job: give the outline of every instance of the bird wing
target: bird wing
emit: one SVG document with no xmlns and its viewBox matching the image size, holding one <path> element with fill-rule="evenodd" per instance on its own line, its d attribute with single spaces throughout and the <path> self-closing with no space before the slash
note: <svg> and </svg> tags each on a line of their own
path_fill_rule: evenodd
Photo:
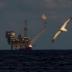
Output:
<svg viewBox="0 0 72 72">
<path fill-rule="evenodd" d="M 53 37 L 52 41 L 54 41 L 61 33 L 60 29 L 57 33 L 56 31 L 56 33 Z"/>
<path fill-rule="evenodd" d="M 65 28 L 68 24 L 69 20 L 70 22 L 70 17 L 69 19 L 65 21 L 63 25 L 62 24 L 61 28 Z"/>
</svg>

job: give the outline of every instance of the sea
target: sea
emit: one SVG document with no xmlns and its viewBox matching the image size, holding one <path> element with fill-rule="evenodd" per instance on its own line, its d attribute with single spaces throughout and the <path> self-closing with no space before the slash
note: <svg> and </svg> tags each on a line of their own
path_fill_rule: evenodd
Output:
<svg viewBox="0 0 72 72">
<path fill-rule="evenodd" d="M 0 72 L 72 72 L 72 50 L 0 50 Z"/>
</svg>

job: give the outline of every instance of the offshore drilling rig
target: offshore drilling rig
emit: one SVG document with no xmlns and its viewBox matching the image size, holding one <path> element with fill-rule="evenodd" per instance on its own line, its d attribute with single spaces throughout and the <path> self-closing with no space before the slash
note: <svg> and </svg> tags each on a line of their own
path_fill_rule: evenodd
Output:
<svg viewBox="0 0 72 72">
<path fill-rule="evenodd" d="M 16 34 L 16 32 L 12 31 L 6 31 L 5 37 L 6 37 L 8 43 L 11 47 L 11 50 L 18 49 L 25 49 L 32 50 L 32 46 L 36 41 L 46 30 L 46 26 L 47 16 L 45 16 L 44 13 L 41 17 L 42 23 L 42 29 L 35 37 L 31 39 L 32 38 L 28 37 L 28 24 L 26 19 L 24 22 L 24 35 L 23 37 L 20 33 L 17 37 Z"/>
<path fill-rule="evenodd" d="M 16 33 L 13 31 L 7 31 L 6 34 L 6 38 L 9 45 L 11 45 L 11 50 L 13 50 L 13 48 L 20 49 L 26 49 L 24 48 L 28 49 L 32 49 L 32 43 L 30 38 L 28 37 L 27 32 L 28 31 L 27 24 L 27 20 L 23 21 L 25 22 L 24 26 L 25 24 L 24 29 L 24 34 L 23 38 L 21 34 L 17 36 L 16 37 Z"/>
</svg>

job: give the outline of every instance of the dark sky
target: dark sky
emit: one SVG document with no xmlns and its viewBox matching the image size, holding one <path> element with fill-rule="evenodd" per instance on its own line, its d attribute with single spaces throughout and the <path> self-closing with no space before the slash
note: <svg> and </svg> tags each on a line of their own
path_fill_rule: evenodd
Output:
<svg viewBox="0 0 72 72">
<path fill-rule="evenodd" d="M 64 21 L 68 19 L 68 17 L 72 16 L 72 0 L 0 0 L 0 49 L 10 49 L 10 47 L 7 43 L 6 39 L 5 38 L 5 33 L 8 29 L 9 31 L 11 30 L 15 31 L 17 34 L 18 35 L 19 33 L 23 34 L 24 20 L 25 19 L 29 20 L 28 21 L 28 25 L 29 29 L 28 35 L 31 37 L 33 37 L 39 32 L 40 32 L 42 24 L 41 25 L 41 20 L 40 18 L 43 13 L 45 13 L 47 16 L 48 17 L 47 22 L 47 31 L 43 33 L 33 46 L 33 49 L 72 49 L 72 23 L 70 23 L 69 31 L 65 33 L 62 34 L 56 42 L 57 43 L 52 44 L 51 41 L 51 40 L 53 33 L 57 31 L 58 27 L 64 23 Z"/>
</svg>

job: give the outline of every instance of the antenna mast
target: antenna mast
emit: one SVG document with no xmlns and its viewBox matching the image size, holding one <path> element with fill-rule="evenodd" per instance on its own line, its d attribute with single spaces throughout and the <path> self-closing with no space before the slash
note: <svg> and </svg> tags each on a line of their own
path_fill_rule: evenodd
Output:
<svg viewBox="0 0 72 72">
<path fill-rule="evenodd" d="M 28 27 L 27 20 L 25 20 L 24 23 L 24 37 L 28 37 Z"/>
</svg>

